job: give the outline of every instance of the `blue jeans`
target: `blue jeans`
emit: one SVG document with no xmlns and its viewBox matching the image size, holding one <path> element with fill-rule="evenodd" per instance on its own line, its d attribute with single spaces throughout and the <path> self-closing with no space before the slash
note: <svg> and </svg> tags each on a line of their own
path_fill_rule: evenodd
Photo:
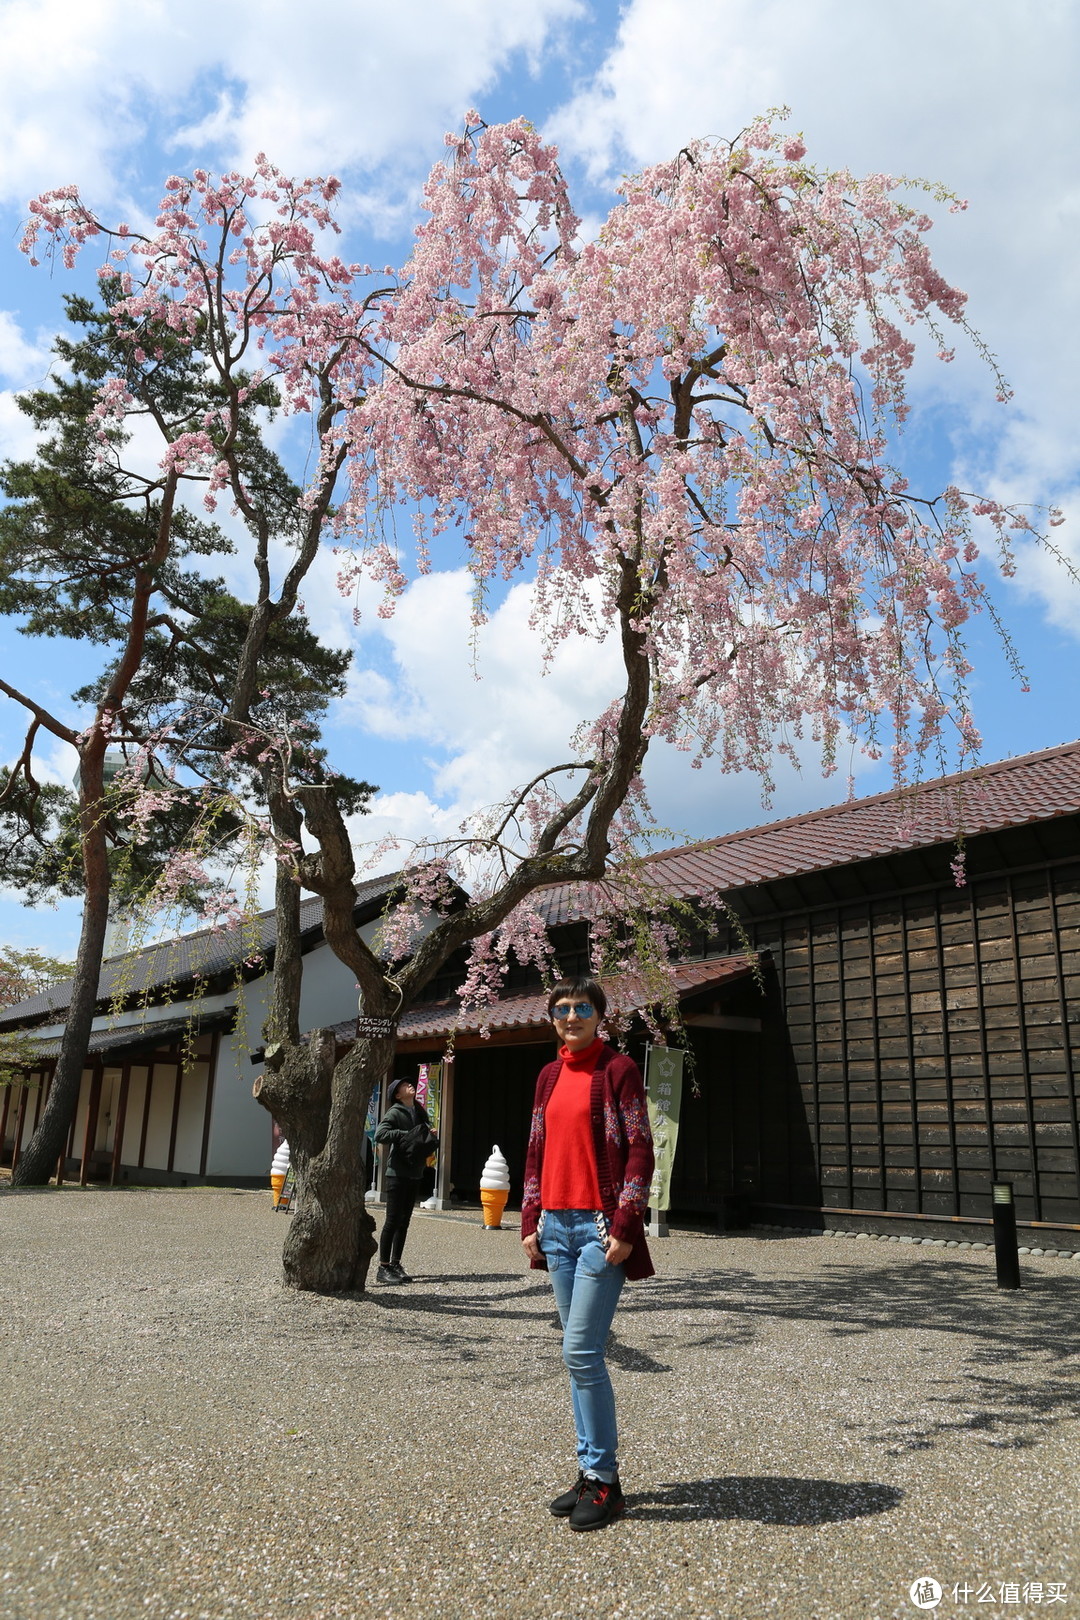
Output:
<svg viewBox="0 0 1080 1620">
<path fill-rule="evenodd" d="M 570 1375 L 580 1470 L 609 1483 L 616 1475 L 617 1432 L 614 1395 L 604 1358 L 606 1341 L 625 1279 L 625 1266 L 608 1264 L 599 1228 L 605 1219 L 598 1212 L 578 1210 L 545 1210 L 539 1246 L 546 1259 L 563 1328 L 563 1358 Z"/>
</svg>

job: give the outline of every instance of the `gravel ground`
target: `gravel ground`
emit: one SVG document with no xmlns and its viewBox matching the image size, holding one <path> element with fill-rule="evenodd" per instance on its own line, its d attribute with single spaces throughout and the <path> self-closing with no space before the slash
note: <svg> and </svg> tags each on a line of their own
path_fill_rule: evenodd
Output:
<svg viewBox="0 0 1080 1620">
<path fill-rule="evenodd" d="M 575 1473 L 567 1391 L 547 1280 L 522 1269 L 516 1232 L 484 1234 L 476 1218 L 417 1214 L 405 1257 L 417 1281 L 349 1299 L 284 1293 L 276 1280 L 283 1223 L 261 1191 L 0 1192 L 2 1246 L 0 1536 L 0 1614 L 13 1620 L 317 1620 L 318 1616 L 508 1620 L 917 1616 L 910 1583 L 930 1575 L 945 1589 L 937 1612 L 1080 1617 L 1076 1479 L 1080 1450 L 1080 1266 L 1060 1257 L 1028 1260 L 1020 1294 L 998 1293 L 990 1252 L 779 1235 L 678 1233 L 654 1244 L 660 1277 L 626 1289 L 609 1353 L 620 1406 L 626 1520 L 594 1535 L 574 1535 L 545 1508 Z"/>
</svg>

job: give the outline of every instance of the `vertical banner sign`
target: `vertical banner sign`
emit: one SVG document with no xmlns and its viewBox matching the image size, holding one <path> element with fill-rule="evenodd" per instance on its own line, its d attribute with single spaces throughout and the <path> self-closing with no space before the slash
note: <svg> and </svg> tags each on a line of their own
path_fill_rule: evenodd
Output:
<svg viewBox="0 0 1080 1620">
<path fill-rule="evenodd" d="M 365 1124 L 365 1133 L 374 1150 L 375 1131 L 378 1123 L 380 1102 L 379 1087 L 374 1086 L 370 1097 Z"/>
<path fill-rule="evenodd" d="M 654 1143 L 655 1167 L 649 1198 L 650 1207 L 654 1212 L 667 1210 L 670 1206 L 670 1185 L 678 1133 L 685 1052 L 680 1049 L 650 1046 L 646 1057 L 646 1082 L 649 1114 Z"/>
<path fill-rule="evenodd" d="M 419 1065 L 415 1102 L 426 1108 L 429 1084 L 429 1067 L 426 1063 Z"/>
<path fill-rule="evenodd" d="M 418 1101 L 422 1101 L 428 1113 L 432 1130 L 437 1134 L 439 1133 L 442 1095 L 442 1064 L 437 1063 L 421 1066 L 427 1073 L 425 1095 L 421 1097 L 418 1089 Z"/>
</svg>

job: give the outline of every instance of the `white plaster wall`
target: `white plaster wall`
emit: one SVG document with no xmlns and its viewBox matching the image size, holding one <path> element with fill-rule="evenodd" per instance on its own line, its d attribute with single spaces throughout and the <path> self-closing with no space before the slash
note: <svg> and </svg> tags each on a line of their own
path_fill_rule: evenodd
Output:
<svg viewBox="0 0 1080 1620">
<path fill-rule="evenodd" d="M 252 1097 L 252 1085 L 260 1069 L 250 1062 L 250 1053 L 262 1045 L 262 1027 L 268 1012 L 271 975 L 245 986 L 236 1030 L 221 1037 L 218 1053 L 206 1171 L 207 1176 L 269 1176 L 272 1125 L 270 1115 Z"/>
<path fill-rule="evenodd" d="M 142 1123 L 145 1104 L 146 1085 L 148 1069 L 145 1065 L 133 1065 L 130 1071 L 129 1086 L 125 1117 L 123 1142 L 121 1152 L 121 1163 L 127 1167 L 134 1167 L 138 1165 Z"/>
<path fill-rule="evenodd" d="M 122 1069 L 119 1062 L 103 1066 L 101 1094 L 94 1147 L 97 1151 L 112 1154 L 115 1141 L 115 1125 L 122 1079 Z"/>
<path fill-rule="evenodd" d="M 355 974 L 334 955 L 330 947 L 323 942 L 303 957 L 303 974 L 300 1007 L 300 1027 L 302 1033 L 356 1017 L 358 1004 Z M 362 929 L 361 937 L 367 938 L 377 925 Z"/>
<path fill-rule="evenodd" d="M 173 1169 L 175 1173 L 199 1175 L 205 1112 L 206 1088 L 209 1070 L 208 1064 L 202 1060 L 185 1071 L 178 1114 Z"/>
<path fill-rule="evenodd" d="M 250 1061 L 250 1053 L 262 1047 L 262 1030 L 271 1001 L 273 973 L 245 986 L 237 1029 L 220 1042 L 206 1175 L 269 1176 L 272 1125 L 269 1113 L 254 1100 L 251 1089 L 260 1068 Z M 324 942 L 304 955 L 300 1013 L 301 1033 L 356 1017 L 357 994 L 353 972 L 339 961 Z M 377 920 L 363 927 L 361 935 L 369 944 L 380 925 Z"/>
<path fill-rule="evenodd" d="M 83 1071 L 80 1083 L 80 1090 L 76 1110 L 74 1135 L 70 1139 L 72 1143 L 72 1157 L 81 1160 L 83 1148 L 89 1103 L 89 1096 L 93 1070 L 87 1066 Z"/>
<path fill-rule="evenodd" d="M 168 1155 L 177 1077 L 177 1066 L 169 1061 L 155 1064 L 151 1093 L 151 1097 L 143 1167 L 165 1171 L 168 1166 Z"/>
</svg>

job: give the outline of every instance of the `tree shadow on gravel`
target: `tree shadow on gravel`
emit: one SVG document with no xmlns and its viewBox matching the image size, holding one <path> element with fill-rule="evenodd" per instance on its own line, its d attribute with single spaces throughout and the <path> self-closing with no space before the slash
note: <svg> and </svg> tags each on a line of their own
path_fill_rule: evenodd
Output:
<svg viewBox="0 0 1080 1620">
<path fill-rule="evenodd" d="M 1026 1274 L 1020 1292 L 998 1292 L 992 1268 L 956 1259 L 920 1260 L 891 1266 L 830 1262 L 803 1276 L 763 1276 L 743 1267 L 655 1278 L 623 1295 L 618 1332 L 608 1354 L 623 1372 L 664 1375 L 682 1360 L 754 1343 L 776 1320 L 805 1324 L 840 1342 L 889 1331 L 956 1334 L 968 1345 L 963 1367 L 945 1381 L 912 1374 L 896 1393 L 901 1412 L 871 1431 L 859 1426 L 860 1440 L 884 1447 L 892 1455 L 932 1448 L 939 1440 L 965 1435 L 994 1447 L 1030 1448 L 1057 1422 L 1080 1417 L 1080 1390 L 1061 1363 L 1080 1354 L 1080 1278 Z M 494 1273 L 421 1278 L 408 1290 L 373 1291 L 368 1297 L 406 1330 L 452 1357 L 486 1343 L 493 1351 L 509 1327 L 520 1340 L 553 1331 L 556 1319 L 536 1307 L 551 1300 L 547 1280 Z M 454 1293 L 426 1292 L 426 1285 L 453 1284 Z M 915 1345 L 915 1357 L 932 1349 L 924 1343 Z M 822 1355 L 819 1341 L 806 1355 Z"/>
<path fill-rule="evenodd" d="M 722 1337 L 730 1334 L 733 1319 L 777 1318 L 818 1323 L 834 1337 L 860 1336 L 889 1329 L 938 1331 L 972 1338 L 974 1359 L 984 1363 L 1016 1362 L 1030 1355 L 1061 1360 L 1080 1353 L 1080 1278 L 1025 1275 L 1021 1291 L 999 1291 L 989 1268 L 952 1260 L 943 1262 L 922 1261 L 893 1268 L 832 1263 L 802 1277 L 763 1276 L 743 1268 L 679 1277 L 655 1277 L 644 1287 L 627 1292 L 620 1307 L 620 1314 L 644 1317 L 676 1311 L 723 1311 L 725 1320 Z M 702 1347 L 712 1342 L 708 1334 L 690 1341 Z"/>
<path fill-rule="evenodd" d="M 886 1445 L 890 1456 L 931 1449 L 943 1436 L 969 1434 L 983 1439 L 992 1447 L 1011 1450 L 1030 1449 L 1036 1446 L 1042 1434 L 1058 1421 L 1080 1419 L 1080 1390 L 1075 1379 L 1046 1377 L 1018 1383 L 1003 1379 L 991 1379 L 969 1372 L 962 1389 L 943 1394 L 922 1394 L 922 1406 L 936 1406 L 937 1415 L 920 1423 L 894 1423 L 866 1436 L 870 1441 Z"/>
<path fill-rule="evenodd" d="M 688 1349 L 721 1348 L 756 1337 L 758 1322 L 778 1319 L 814 1323 L 836 1338 L 857 1337 L 888 1330 L 920 1330 L 962 1335 L 972 1341 L 972 1362 L 985 1366 L 1020 1363 L 1029 1357 L 1062 1361 L 1080 1353 L 1080 1278 L 1026 1275 L 1020 1292 L 999 1291 L 988 1268 L 953 1260 L 871 1268 L 832 1262 L 803 1277 L 774 1277 L 732 1268 L 683 1276 L 657 1276 L 626 1291 L 620 1305 L 619 1320 L 639 1322 L 652 1339 L 664 1334 L 663 1316 L 699 1312 L 721 1317 L 716 1326 L 701 1324 L 677 1335 Z M 495 1321 L 535 1315 L 535 1301 L 551 1295 L 547 1280 L 501 1272 L 422 1276 L 404 1288 L 372 1288 L 355 1298 L 375 1305 L 432 1317 L 482 1316 Z M 444 1294 L 427 1290 L 444 1286 L 458 1291 Z"/>
<path fill-rule="evenodd" d="M 416 1277 L 409 1285 L 375 1286 L 354 1297 L 370 1304 L 439 1317 L 480 1315 L 495 1320 L 536 1315 L 533 1309 L 519 1310 L 518 1305 L 541 1298 L 552 1299 L 550 1287 L 545 1281 L 534 1282 L 499 1273 L 489 1275 Z M 453 1284 L 457 1291 L 452 1294 L 429 1293 L 429 1287 Z"/>
<path fill-rule="evenodd" d="M 897 1488 L 874 1482 L 846 1482 L 778 1476 L 729 1476 L 663 1485 L 652 1491 L 627 1494 L 626 1501 L 635 1518 L 663 1522 L 739 1519 L 795 1526 L 807 1526 L 855 1519 L 888 1511 L 899 1504 L 904 1492 Z"/>
<path fill-rule="evenodd" d="M 947 1381 L 913 1377 L 911 1387 L 918 1413 L 900 1414 L 874 1431 L 860 1430 L 860 1438 L 885 1447 L 891 1455 L 930 1449 L 941 1439 L 964 1434 L 998 1448 L 1031 1448 L 1056 1423 L 1080 1418 L 1080 1389 L 1070 1369 L 1053 1370 L 1080 1353 L 1080 1279 L 1026 1274 L 1021 1291 L 998 1291 L 993 1272 L 984 1266 L 951 1260 L 872 1268 L 832 1263 L 805 1277 L 763 1277 L 745 1270 L 657 1280 L 646 1290 L 633 1291 L 622 1308 L 647 1324 L 652 1340 L 664 1332 L 664 1314 L 699 1310 L 722 1316 L 716 1330 L 679 1335 L 686 1351 L 714 1351 L 755 1338 L 768 1318 L 815 1324 L 836 1340 L 858 1339 L 874 1333 L 901 1331 L 957 1335 L 968 1342 L 963 1367 Z M 929 1355 L 930 1345 L 916 1347 Z"/>
<path fill-rule="evenodd" d="M 376 1285 L 368 1290 L 373 1298 L 377 1293 L 381 1297 L 392 1292 L 402 1294 L 407 1287 L 441 1286 L 445 1285 L 473 1287 L 486 1284 L 519 1284 L 527 1277 L 527 1273 L 499 1271 L 492 1273 L 473 1272 L 456 1274 L 444 1273 L 415 1273 L 412 1285 L 387 1288 L 383 1285 Z M 542 1281 L 540 1287 L 546 1286 Z"/>
<path fill-rule="evenodd" d="M 671 1364 L 656 1359 L 643 1349 L 625 1343 L 612 1331 L 609 1335 L 605 1354 L 608 1362 L 626 1372 L 658 1374 L 672 1372 Z M 556 1324 L 561 1327 L 556 1316 Z"/>
</svg>

